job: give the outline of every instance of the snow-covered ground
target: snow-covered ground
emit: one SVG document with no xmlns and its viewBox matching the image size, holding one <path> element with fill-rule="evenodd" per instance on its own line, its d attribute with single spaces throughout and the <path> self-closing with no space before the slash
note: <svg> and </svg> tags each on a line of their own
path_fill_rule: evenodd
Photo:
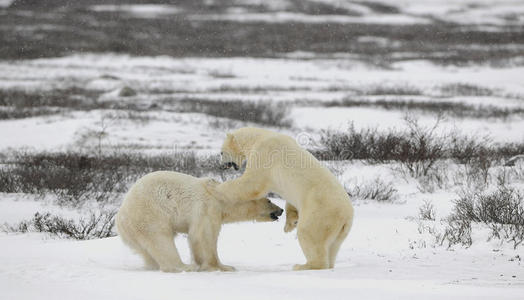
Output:
<svg viewBox="0 0 524 300">
<path fill-rule="evenodd" d="M 243 22 L 295 22 L 314 23 L 318 22 L 349 23 L 393 24 L 397 25 L 408 24 L 422 24 L 432 22 L 436 20 L 440 21 L 471 25 L 481 25 L 486 26 L 508 24 L 521 26 L 524 22 L 524 4 L 518 0 L 499 0 L 495 1 L 481 0 L 464 1 L 460 0 L 385 0 L 381 1 L 369 0 L 360 1 L 338 0 L 314 0 L 306 2 L 330 5 L 335 8 L 347 11 L 351 16 L 329 14 L 318 16 L 306 14 L 282 12 L 278 11 L 293 6 L 292 1 L 282 1 L 277 5 L 272 2 L 267 3 L 249 0 L 241 0 L 236 2 L 241 5 L 261 5 L 270 11 L 262 13 L 252 13 L 241 7 L 231 9 L 225 14 L 194 15 L 195 19 L 207 18 Z"/>
<path fill-rule="evenodd" d="M 123 245 L 118 237 L 87 241 L 54 240 L 38 234 L 14 235 L 1 235 L 2 253 L 0 257 L 0 287 L 5 299 L 50 299 L 74 297 L 78 299 L 109 298 L 145 299 L 206 299 L 210 298 L 247 299 L 346 299 L 353 296 L 362 299 L 401 299 L 417 297 L 423 299 L 494 299 L 520 299 L 523 290 L 522 265 L 517 256 L 521 252 L 485 244 L 464 250 L 447 251 L 440 248 L 419 248 L 417 224 L 405 218 L 416 214 L 418 200 L 414 199 L 403 204 L 356 203 L 356 218 L 351 234 L 342 247 L 334 270 L 293 272 L 291 266 L 304 261 L 295 233 L 283 233 L 283 220 L 273 223 L 244 223 L 224 226 L 220 237 L 219 252 L 223 262 L 236 266 L 238 271 L 234 273 L 187 273 L 173 274 L 143 270 L 141 260 Z M 189 250 L 184 237 L 178 237 L 176 242 L 183 259 L 189 262 Z"/>
<path fill-rule="evenodd" d="M 130 14 L 149 18 L 154 17 L 160 15 L 168 15 L 175 14 L 181 11 L 175 6 L 171 5 L 149 4 L 143 4 L 141 5 L 96 5 L 91 7 L 92 11 L 105 12 L 122 12 Z"/>
<path fill-rule="evenodd" d="M 241 10 L 227 14 L 205 15 L 197 15 L 191 16 L 191 19 L 196 20 L 225 20 L 239 22 L 257 22 L 280 23 L 294 22 L 301 23 L 358 23 L 381 24 L 394 24 L 399 25 L 423 23 L 429 23 L 430 21 L 424 18 L 401 15 L 370 15 L 363 17 L 355 17 L 343 15 L 324 15 L 320 16 L 296 13 L 283 12 L 261 13 L 248 13 Z"/>
<path fill-rule="evenodd" d="M 6 7 L 10 5 L 13 1 L 14 0 L 0 0 L 0 7 Z"/>
<path fill-rule="evenodd" d="M 431 102 L 446 101 L 483 107 L 524 108 L 524 87 L 520 75 L 524 73 L 524 67 L 491 68 L 487 66 L 447 67 L 417 61 L 396 63 L 393 70 L 377 69 L 358 61 L 354 63 L 346 59 L 308 59 L 202 58 L 132 57 L 125 55 L 88 54 L 65 57 L 0 63 L 0 87 L 4 89 L 19 89 L 28 91 L 80 87 L 101 92 L 100 100 L 122 104 L 122 102 L 153 104 L 167 97 L 173 99 L 193 98 L 215 100 L 240 100 L 269 101 L 289 103 L 294 134 L 305 133 L 313 134 L 322 129 L 344 129 L 352 121 L 357 128 L 376 127 L 384 130 L 402 126 L 405 111 L 363 107 L 322 107 L 322 103 L 348 98 L 369 101 L 377 100 Z M 144 143 L 163 149 L 178 148 L 217 149 L 223 134 L 223 128 L 209 128 L 210 117 L 200 114 L 188 114 L 152 112 L 147 114 L 156 119 L 145 124 L 134 122 L 110 122 L 106 143 L 122 146 Z M 48 149 L 55 147 L 74 147 L 85 130 L 97 128 L 106 111 L 77 112 L 58 116 L 0 121 L 0 148 L 33 147 Z M 446 118 L 440 129 L 447 130 L 458 128 L 467 133 L 487 135 L 500 142 L 519 142 L 524 138 L 524 134 L 520 129 L 524 124 L 522 114 L 502 119 Z M 492 96 L 447 96 L 438 91 L 444 86 L 455 84 L 477 86 L 492 91 Z M 365 96 L 366 91 L 383 87 L 394 89 L 416 89 L 424 95 L 393 95 Z M 132 97 L 118 97 L 118 90 L 126 86 L 133 87 L 139 95 Z M 432 124 L 437 116 L 425 114 L 420 117 L 423 124 Z"/>
<path fill-rule="evenodd" d="M 438 206 L 440 219 L 446 217 L 457 194 L 453 191 L 441 191 L 431 194 L 419 192 L 414 182 L 393 181 L 400 194 L 393 203 L 353 200 L 356 207 L 355 225 L 340 253 L 336 269 L 325 271 L 291 272 L 291 266 L 304 260 L 294 233 L 286 235 L 282 229 L 284 220 L 271 224 L 238 224 L 225 226 L 220 241 L 220 251 L 223 261 L 238 267 L 239 271 L 232 274 L 168 274 L 143 270 L 140 259 L 126 248 L 117 237 L 91 241 L 54 240 L 39 234 L 1 234 L 0 287 L 7 299 L 22 299 L 67 297 L 96 298 L 163 299 L 174 297 L 185 299 L 223 298 L 244 299 L 266 299 L 276 297 L 287 299 L 317 299 L 321 297 L 337 299 L 352 297 L 369 299 L 419 297 L 425 299 L 462 299 L 472 297 L 486 299 L 520 299 L 524 285 L 521 250 L 487 241 L 487 237 L 479 237 L 472 248 L 448 250 L 432 241 L 433 237 L 418 233 L 418 209 L 427 198 Z M 260 101 L 282 101 L 290 104 L 293 127 L 285 130 L 293 135 L 314 138 L 321 129 L 343 129 L 352 121 L 357 128 L 376 127 L 386 129 L 401 126 L 405 112 L 378 108 L 302 106 L 296 104 L 305 100 L 322 102 L 340 99 L 386 82 L 388 86 L 417 88 L 428 94 L 424 101 L 440 101 L 431 97 L 444 84 L 462 83 L 489 88 L 496 92 L 494 96 L 451 100 L 501 107 L 523 107 L 519 98 L 524 88 L 519 76 L 524 70 L 520 67 L 492 69 L 488 67 L 444 67 L 418 62 L 398 64 L 394 70 L 371 69 L 364 65 L 348 66 L 348 61 L 284 59 L 177 59 L 165 57 L 139 57 L 88 54 L 68 57 L 1 63 L 0 74 L 3 88 L 35 90 L 81 86 L 101 91 L 103 101 L 145 101 L 153 103 L 167 94 L 175 98 L 195 96 L 213 100 L 245 98 Z M 115 112 L 104 110 L 0 121 L 1 149 L 66 150 L 82 149 L 84 132 L 97 129 L 104 118 L 109 121 L 104 144 L 118 149 L 167 150 L 175 149 L 218 152 L 226 130 L 209 125 L 210 117 L 199 113 L 147 112 L 154 119 L 144 123 L 128 120 L 112 120 Z M 471 134 L 490 134 L 497 142 L 522 141 L 524 120 L 518 117 L 490 120 L 461 118 L 444 120 L 445 124 Z M 3 199 L 0 220 L 12 224 L 31 217 L 35 212 L 61 212 L 51 202 L 47 204 L 10 196 Z M 390 181 L 396 175 L 376 169 L 366 176 L 363 167 L 343 167 L 341 181 L 350 186 L 380 177 Z M 139 95 L 128 98 L 119 97 L 117 91 L 124 86 L 132 86 Z M 185 259 L 190 260 L 184 238 L 177 240 Z M 422 115 L 421 120 L 427 124 L 434 122 L 435 116 Z M 162 91 L 159 97 L 154 90 Z"/>
<path fill-rule="evenodd" d="M 507 23 L 514 24 L 522 24 L 524 21 L 522 15 L 524 11 L 524 5 L 521 1 L 515 0 L 503 0 L 499 1 L 481 0 L 468 1 L 454 0 L 425 0 L 421 1 L 413 0 L 386 0 L 380 2 L 398 6 L 403 13 L 419 16 L 430 16 L 444 21 L 448 21 L 466 24 L 493 24 L 495 25 Z M 365 0 L 365 2 L 373 2 L 371 1 Z"/>
<path fill-rule="evenodd" d="M 145 56 L 110 53 L 80 53 L 58 57 L 10 60 L 0 58 L 0 92 L 19 91 L 34 95 L 67 91 L 89 98 L 87 107 L 63 106 L 60 113 L 0 120 L 0 160 L 13 151 L 83 152 L 114 151 L 148 154 L 190 150 L 200 155 L 217 154 L 227 131 L 242 126 L 259 126 L 281 131 L 295 137 L 306 149 L 316 148 L 322 130 L 345 130 L 351 123 L 356 129 L 375 128 L 381 131 L 404 128 L 406 114 L 416 116 L 422 125 L 433 126 L 439 109 L 425 109 L 424 104 L 444 104 L 489 113 L 495 111 L 503 112 L 487 117 L 457 114 L 453 108 L 446 110 L 438 128 L 443 132 L 457 131 L 502 143 L 524 143 L 524 56 L 522 43 L 472 44 L 465 40 L 448 52 L 425 52 L 395 36 L 369 34 L 348 43 L 397 49 L 383 60 L 362 53 L 297 51 L 252 57 L 195 57 Z M 449 183 L 432 188 L 420 187 L 423 182 L 399 172 L 395 164 L 367 164 L 360 161 L 326 162 L 346 188 L 386 185 L 394 188 L 394 197 L 388 202 L 354 197 L 355 217 L 353 229 L 342 247 L 334 270 L 293 272 L 292 265 L 305 262 L 295 232 L 284 234 L 284 219 L 271 223 L 245 223 L 224 225 L 219 242 L 219 253 L 224 263 L 238 267 L 235 273 L 190 273 L 170 274 L 143 269 L 141 260 L 120 242 L 118 237 L 84 241 L 61 239 L 38 233 L 0 233 L 0 294 L 2 299 L 210 299 L 348 299 L 522 299 L 524 292 L 523 245 L 513 249 L 512 245 L 490 237 L 484 226 L 475 227 L 472 247 L 441 245 L 427 229 L 442 230 L 457 198 L 468 186 L 457 165 L 446 161 L 440 166 L 449 177 Z M 189 5 L 109 4 L 90 6 L 84 11 L 157 21 L 162 19 L 183 17 L 196 27 L 211 21 L 265 25 L 294 23 L 298 28 L 328 23 L 332 26 L 378 26 L 415 27 L 441 23 L 484 32 L 505 30 L 517 35 L 522 33 L 524 5 L 520 0 L 406 0 L 356 1 L 314 0 L 298 6 L 296 1 L 274 0 L 234 0 L 231 7 L 215 12 L 210 9 L 218 1 L 205 1 L 205 8 L 200 11 Z M 165 105 L 190 100 L 223 101 L 237 100 L 284 104 L 292 125 L 285 128 L 235 120 L 195 111 L 185 112 Z M 52 198 L 19 193 L 0 193 L 0 223 L 16 224 L 40 211 L 79 220 L 88 208 L 77 209 L 58 206 Z M 438 63 L 430 58 L 452 56 L 460 49 L 481 51 L 471 54 L 510 53 L 505 63 L 487 58 L 483 63 Z M 507 181 L 511 185 L 523 189 L 524 170 L 496 165 L 490 168 L 492 180 L 502 171 L 519 173 Z M 420 221 L 419 208 L 429 200 L 435 208 L 436 221 Z M 417 103 L 418 109 L 379 105 L 344 105 L 344 101 L 368 103 Z M 189 250 L 184 236 L 175 240 L 184 260 L 189 263 Z M 332 5 L 330 13 L 315 13 L 314 5 Z M 10 4 L 10 0 L 0 0 L 0 14 L 7 13 L 1 8 Z M 40 24 L 23 34 L 53 25 Z M 120 96 L 125 89 L 133 91 L 130 95 Z M 273 199 L 280 207 L 285 205 L 281 199 Z M 402 47 L 419 52 L 412 55 Z M 21 10 L 20 17 L 32 13 Z M 111 209 L 119 203 L 108 203 Z"/>
</svg>

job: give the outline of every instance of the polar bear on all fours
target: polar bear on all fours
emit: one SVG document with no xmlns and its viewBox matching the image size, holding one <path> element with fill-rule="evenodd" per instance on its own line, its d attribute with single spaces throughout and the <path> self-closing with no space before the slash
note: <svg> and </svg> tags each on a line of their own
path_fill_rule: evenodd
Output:
<svg viewBox="0 0 524 300">
<path fill-rule="evenodd" d="M 144 176 L 133 185 L 127 194 L 116 217 L 116 224 L 118 232 L 124 242 L 142 256 L 147 267 L 151 269 L 159 269 L 166 272 L 195 271 L 234 271 L 233 267 L 222 264 L 218 258 L 217 249 L 217 241 L 222 223 L 236 222 L 252 220 L 267 222 L 277 220 L 284 210 L 265 198 L 240 203 L 228 204 L 207 192 L 219 183 L 209 178 L 199 178 L 175 172 L 165 171 L 157 171 Z M 178 233 L 187 233 L 194 263 L 193 265 L 187 265 L 182 262 L 174 242 L 174 236 Z"/>
<path fill-rule="evenodd" d="M 277 193 L 287 202 L 286 207 L 287 220 L 285 230 L 286 232 L 294 229 L 296 221 L 298 239 L 307 261 L 304 265 L 295 265 L 294 270 L 320 269 L 333 268 L 338 251 L 342 243 L 348 234 L 352 225 L 353 215 L 353 208 L 347 193 L 335 176 L 310 153 L 299 146 L 293 138 L 276 132 L 258 128 L 241 128 L 228 134 L 222 146 L 222 161 L 226 167 L 233 167 L 237 169 L 245 163 L 245 171 L 239 178 L 212 187 L 210 193 L 220 192 L 217 196 L 225 198 L 232 203 L 241 203 L 262 197 L 271 192 Z"/>
</svg>

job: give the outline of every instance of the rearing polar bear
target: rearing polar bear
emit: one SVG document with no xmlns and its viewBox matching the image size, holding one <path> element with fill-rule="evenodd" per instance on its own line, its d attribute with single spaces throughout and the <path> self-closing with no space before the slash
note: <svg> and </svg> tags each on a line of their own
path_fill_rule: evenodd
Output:
<svg viewBox="0 0 524 300">
<path fill-rule="evenodd" d="M 311 154 L 299 146 L 294 139 L 286 135 L 259 128 L 241 128 L 228 134 L 222 148 L 222 161 L 227 168 L 232 167 L 238 170 L 246 161 L 245 173 L 237 179 L 220 184 L 214 190 L 229 201 L 247 201 L 263 197 L 270 192 L 275 192 L 287 201 L 286 212 L 289 220 L 286 225 L 285 231 L 291 231 L 294 227 L 293 220 L 299 219 L 297 233 L 300 245 L 307 260 L 306 264 L 294 266 L 294 270 L 322 269 L 333 268 L 338 251 L 342 243 L 348 234 L 352 225 L 353 215 L 353 208 L 347 193 L 334 175 Z"/>
</svg>

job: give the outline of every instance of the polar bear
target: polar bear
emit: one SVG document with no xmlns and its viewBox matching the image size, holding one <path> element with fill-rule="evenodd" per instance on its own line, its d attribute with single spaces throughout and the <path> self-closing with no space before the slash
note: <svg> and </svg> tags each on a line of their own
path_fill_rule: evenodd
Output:
<svg viewBox="0 0 524 300">
<path fill-rule="evenodd" d="M 233 167 L 238 170 L 245 162 L 245 172 L 238 178 L 218 185 L 210 189 L 211 193 L 219 193 L 216 197 L 223 197 L 232 203 L 239 201 L 248 201 L 263 197 L 269 192 L 278 193 L 286 202 L 287 222 L 284 230 L 288 232 L 294 229 L 296 223 L 299 242 L 307 261 L 305 265 L 294 265 L 294 270 L 320 269 L 333 268 L 338 250 L 349 232 L 352 225 L 353 215 L 353 208 L 347 193 L 335 176 L 312 155 L 298 145 L 294 139 L 286 135 L 259 128 L 240 128 L 227 135 L 222 147 L 222 161 L 225 168 Z"/>
<path fill-rule="evenodd" d="M 147 267 L 151 269 L 159 269 L 165 272 L 196 271 L 234 271 L 233 267 L 222 264 L 218 258 L 217 249 L 217 241 L 221 225 L 225 223 L 252 220 L 265 222 L 277 220 L 284 210 L 265 198 L 239 203 L 229 204 L 214 197 L 206 191 L 219 183 L 209 178 L 197 178 L 189 175 L 168 171 L 157 171 L 146 175 L 139 179 L 129 190 L 116 216 L 117 231 L 124 242 L 142 256 Z M 192 254 L 194 265 L 187 265 L 182 262 L 174 243 L 174 238 L 177 233 L 188 233 L 189 242 Z"/>
</svg>

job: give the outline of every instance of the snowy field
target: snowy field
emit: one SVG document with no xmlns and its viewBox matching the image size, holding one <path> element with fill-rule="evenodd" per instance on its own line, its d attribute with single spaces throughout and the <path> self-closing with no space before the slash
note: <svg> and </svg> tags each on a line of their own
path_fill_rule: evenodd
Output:
<svg viewBox="0 0 524 300">
<path fill-rule="evenodd" d="M 290 0 L 160 1 L 145 4 L 134 1 L 99 1 L 71 2 L 52 0 L 48 6 L 22 1 L 0 1 L 0 225 L 0 281 L 1 299 L 174 299 L 348 299 L 521 299 L 524 292 L 524 162 L 509 159 L 524 152 L 524 3 L 514 0 L 294 1 Z M 66 220 L 65 229 L 82 225 L 92 213 L 103 215 L 118 208 L 126 190 L 138 177 L 152 170 L 173 170 L 225 180 L 241 175 L 237 171 L 219 171 L 215 161 L 226 132 L 244 126 L 263 127 L 288 134 L 321 158 L 349 192 L 355 209 L 354 225 L 332 270 L 292 272 L 292 265 L 305 262 L 295 232 L 284 233 L 285 216 L 273 223 L 245 223 L 224 225 L 219 240 L 219 254 L 223 262 L 239 269 L 233 273 L 167 273 L 145 270 L 139 257 L 126 248 L 112 230 L 77 240 L 46 225 L 39 227 L 34 214 L 50 213 L 51 220 Z M 377 154 L 372 146 L 385 153 L 396 144 L 374 145 L 372 140 L 389 135 L 421 147 L 418 134 L 438 153 L 413 162 L 397 154 Z M 500 201 L 485 214 L 481 206 L 469 222 L 458 220 L 459 203 L 499 201 L 498 197 L 517 201 L 510 217 L 497 209 L 507 202 Z M 191 260 L 185 236 L 178 236 L 175 241 L 185 263 Z M 338 141 L 346 135 L 352 139 L 364 136 L 364 153 L 358 152 L 356 143 Z M 273 201 L 283 208 L 286 203 L 275 194 Z"/>
</svg>

